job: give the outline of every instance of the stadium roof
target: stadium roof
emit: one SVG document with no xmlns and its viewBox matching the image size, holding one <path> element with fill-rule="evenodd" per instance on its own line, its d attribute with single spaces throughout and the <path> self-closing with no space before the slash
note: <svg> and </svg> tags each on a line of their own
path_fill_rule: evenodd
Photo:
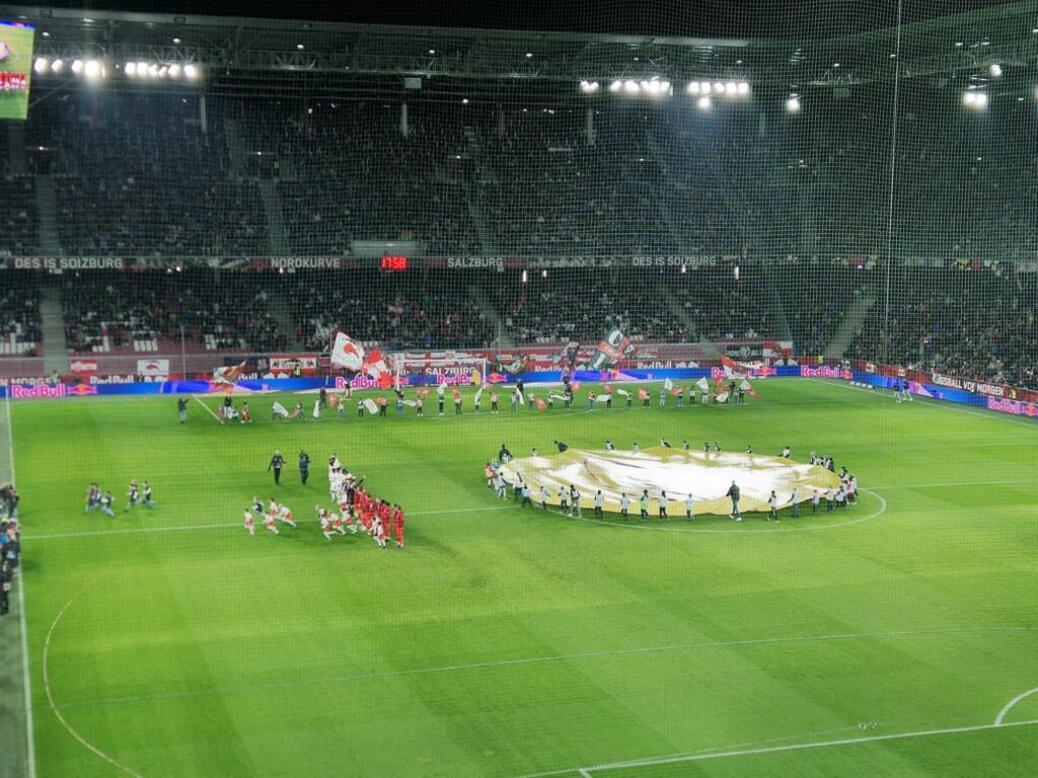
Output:
<svg viewBox="0 0 1038 778">
<path fill-rule="evenodd" d="M 324 80 L 361 75 L 417 76 L 431 78 L 563 81 L 664 78 L 677 82 L 693 78 L 749 79 L 757 89 L 766 85 L 837 86 L 891 79 L 897 64 L 903 77 L 973 71 L 997 63 L 1006 67 L 1038 64 L 1038 23 L 1032 2 L 1021 2 L 915 22 L 902 27 L 899 58 L 896 27 L 830 38 L 705 38 L 426 27 L 74 10 L 0 5 L 0 17 L 20 19 L 38 25 L 37 55 L 50 57 L 105 59 L 118 67 L 121 62 L 143 60 L 202 65 L 209 74 L 227 77 L 250 74 L 271 79 L 312 74 Z"/>
</svg>

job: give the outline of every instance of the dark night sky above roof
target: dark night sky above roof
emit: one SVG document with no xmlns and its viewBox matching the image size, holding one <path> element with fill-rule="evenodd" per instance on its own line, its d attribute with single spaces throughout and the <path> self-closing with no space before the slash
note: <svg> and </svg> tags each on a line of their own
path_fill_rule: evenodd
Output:
<svg viewBox="0 0 1038 778">
<path fill-rule="evenodd" d="M 507 3 L 496 0 L 359 0 L 276 2 L 265 0 L 55 0 L 44 5 L 72 9 L 219 16 L 243 16 L 316 21 L 571 32 L 666 35 L 701 37 L 828 37 L 894 26 L 897 0 L 516 0 Z M 903 19 L 906 23 L 932 17 L 1005 4 L 1004 0 L 904 0 Z"/>
</svg>

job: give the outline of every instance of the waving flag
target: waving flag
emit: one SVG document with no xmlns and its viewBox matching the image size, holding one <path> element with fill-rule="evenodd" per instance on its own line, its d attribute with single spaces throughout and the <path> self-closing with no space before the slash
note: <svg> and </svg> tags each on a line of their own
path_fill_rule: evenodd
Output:
<svg viewBox="0 0 1038 778">
<path fill-rule="evenodd" d="M 703 393 L 707 393 L 709 390 L 709 385 L 707 379 L 704 377 L 700 378 L 696 385 Z"/>
<path fill-rule="evenodd" d="M 331 364 L 354 372 L 359 372 L 363 365 L 365 352 L 361 344 L 351 339 L 342 331 L 336 333 L 332 345 L 330 359 Z"/>
<path fill-rule="evenodd" d="M 611 328 L 596 346 L 596 352 L 589 365 L 590 370 L 602 370 L 617 364 L 625 357 L 634 352 L 635 348 L 628 337 L 618 328 Z"/>
<path fill-rule="evenodd" d="M 538 397 L 531 395 L 531 400 L 534 405 L 538 411 L 542 411 L 546 410 L 547 406 L 544 400 Z"/>
<path fill-rule="evenodd" d="M 638 388 L 638 398 L 643 401 L 650 399 L 650 396 L 647 391 L 643 388 Z"/>
<path fill-rule="evenodd" d="M 740 384 L 740 388 L 744 391 L 748 393 L 755 398 L 760 398 L 758 393 L 747 380 L 743 379 L 742 383 Z"/>
<path fill-rule="evenodd" d="M 367 353 L 361 343 L 354 340 L 339 330 L 336 334 L 332 344 L 330 359 L 332 365 L 357 373 L 365 373 L 375 380 L 377 385 L 383 389 L 391 387 L 393 383 L 389 368 L 384 359 L 379 349 L 373 348 Z"/>
</svg>

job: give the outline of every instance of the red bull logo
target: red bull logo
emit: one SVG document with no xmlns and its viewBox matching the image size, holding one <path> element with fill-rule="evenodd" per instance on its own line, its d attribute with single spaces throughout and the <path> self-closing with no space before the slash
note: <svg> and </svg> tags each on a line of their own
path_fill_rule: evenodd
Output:
<svg viewBox="0 0 1038 778">
<path fill-rule="evenodd" d="M 30 386 L 13 385 L 9 386 L 10 396 L 14 399 L 34 399 L 57 398 L 74 396 L 97 395 L 97 387 L 87 384 L 72 384 L 74 385 L 38 383 Z"/>
</svg>

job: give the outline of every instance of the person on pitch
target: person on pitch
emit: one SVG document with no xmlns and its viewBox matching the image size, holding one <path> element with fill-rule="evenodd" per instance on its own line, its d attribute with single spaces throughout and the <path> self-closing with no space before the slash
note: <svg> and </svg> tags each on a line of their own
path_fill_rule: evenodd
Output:
<svg viewBox="0 0 1038 778">
<path fill-rule="evenodd" d="M 819 509 L 820 497 L 818 489 L 814 489 L 811 496 L 812 510 L 812 514 L 817 514 Z"/>
<path fill-rule="evenodd" d="M 299 461 L 298 461 L 300 476 L 302 485 L 306 486 L 309 475 L 309 470 L 311 459 L 309 455 L 302 449 L 299 454 Z"/>
<path fill-rule="evenodd" d="M 568 516 L 571 515 L 569 505 L 569 490 L 564 486 L 560 486 L 559 491 L 560 508 L 563 514 Z"/>
<path fill-rule="evenodd" d="M 153 509 L 157 506 L 153 498 L 153 492 L 149 482 L 145 480 L 143 483 L 142 492 L 142 504 L 149 509 Z"/>
<path fill-rule="evenodd" d="M 784 458 L 789 459 L 791 455 L 791 448 L 787 445 L 783 447 L 781 457 Z"/>
<path fill-rule="evenodd" d="M 132 480 L 127 493 L 128 501 L 124 508 L 124 512 L 128 511 L 137 506 L 141 502 L 139 488 L 136 480 Z"/>
<path fill-rule="evenodd" d="M 542 484 L 540 487 L 540 503 L 543 510 L 547 510 L 547 501 L 549 497 L 549 492 L 546 486 Z"/>
<path fill-rule="evenodd" d="M 253 515 L 249 510 L 244 510 L 244 526 L 250 536 L 255 536 L 255 523 Z"/>
<path fill-rule="evenodd" d="M 644 489 L 639 500 L 640 518 L 645 519 L 649 518 L 648 508 L 649 506 L 649 496 L 647 490 Z"/>
<path fill-rule="evenodd" d="M 778 515 L 777 511 L 778 507 L 778 499 L 775 491 L 773 489 L 768 497 L 769 514 L 768 519 L 769 521 L 774 520 L 778 521 Z"/>
<path fill-rule="evenodd" d="M 512 460 L 512 454 L 503 442 L 498 453 L 498 460 L 501 464 L 505 464 Z"/>
<path fill-rule="evenodd" d="M 620 512 L 621 516 L 625 521 L 629 515 L 630 499 L 626 493 L 622 493 L 620 503 Z"/>
<path fill-rule="evenodd" d="M 693 495 L 689 492 L 684 500 L 684 504 L 687 521 L 694 521 L 694 500 Z"/>
<path fill-rule="evenodd" d="M 615 445 L 610 441 L 612 440 L 606 440 L 605 445 L 606 450 L 612 451 L 615 450 Z"/>
<path fill-rule="evenodd" d="M 798 500 L 798 490 L 794 487 L 789 501 L 791 506 L 791 518 L 798 518 L 800 515 L 800 506 Z"/>
<path fill-rule="evenodd" d="M 498 404 L 499 400 L 498 395 L 495 391 L 491 390 L 490 394 L 491 414 L 498 414 Z"/>
<path fill-rule="evenodd" d="M 397 548 L 402 550 L 405 546 L 404 540 L 405 532 L 405 516 L 403 508 L 397 504 L 393 515 L 394 527 Z"/>
<path fill-rule="evenodd" d="M 604 496 L 600 489 L 596 491 L 594 499 L 594 513 L 595 517 L 600 519 L 603 518 Z"/>
<path fill-rule="evenodd" d="M 581 503 L 580 505 L 581 494 L 575 485 L 571 484 L 570 487 L 571 511 L 577 517 L 582 516 Z"/>
<path fill-rule="evenodd" d="M 531 491 L 529 485 L 525 482 L 523 482 L 521 488 L 521 500 L 520 507 L 532 506 L 531 495 Z"/>
<path fill-rule="evenodd" d="M 568 445 L 561 441 L 555 440 L 554 443 L 557 447 L 559 452 L 562 453 L 568 449 Z"/>
<path fill-rule="evenodd" d="M 181 424 L 185 424 L 187 417 L 187 413 L 186 413 L 188 402 L 187 398 L 178 398 L 177 403 L 179 422 Z"/>
<path fill-rule="evenodd" d="M 725 495 L 731 499 L 732 506 L 731 517 L 738 522 L 743 521 L 739 510 L 740 490 L 735 480 L 733 480 L 729 489 Z"/>
<path fill-rule="evenodd" d="M 668 511 L 668 499 L 665 491 L 661 490 L 658 502 L 659 521 L 664 521 L 669 520 Z"/>
<path fill-rule="evenodd" d="M 91 483 L 88 488 L 88 491 L 84 513 L 89 513 L 99 509 L 101 501 L 101 491 L 97 483 Z"/>
<path fill-rule="evenodd" d="M 280 480 L 281 472 L 284 466 L 284 459 L 279 450 L 275 450 L 275 451 L 268 466 L 268 472 L 273 471 L 275 485 L 280 485 Z"/>
</svg>

